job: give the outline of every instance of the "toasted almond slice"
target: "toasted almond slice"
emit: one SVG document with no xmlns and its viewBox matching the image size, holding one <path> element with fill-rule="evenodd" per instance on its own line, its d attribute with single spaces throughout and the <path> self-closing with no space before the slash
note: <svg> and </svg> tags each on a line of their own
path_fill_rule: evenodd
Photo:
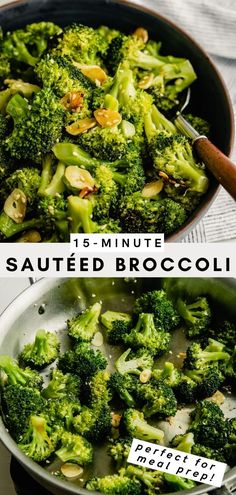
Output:
<svg viewBox="0 0 236 495">
<path fill-rule="evenodd" d="M 164 185 L 162 180 L 160 179 L 146 184 L 143 189 L 141 195 L 145 198 L 150 198 L 154 197 L 159 194 L 162 190 Z"/>
<path fill-rule="evenodd" d="M 99 332 L 96 332 L 93 338 L 91 343 L 96 347 L 99 347 L 103 345 L 103 341 L 104 341 L 102 333 L 98 331 Z"/>
<path fill-rule="evenodd" d="M 150 380 L 151 376 L 152 373 L 150 369 L 144 369 L 140 374 L 139 379 L 141 383 L 146 383 Z"/>
<path fill-rule="evenodd" d="M 139 38 L 145 43 L 147 43 L 149 37 L 148 35 L 148 31 L 145 29 L 141 27 L 139 27 L 134 31 L 133 35 L 137 37 L 138 38 Z"/>
<path fill-rule="evenodd" d="M 5 202 L 4 205 L 4 211 L 8 217 L 15 221 L 14 222 L 18 224 L 22 223 L 25 217 L 26 211 L 27 199 L 25 195 L 21 190 L 16 188 L 12 192 L 8 197 Z"/>
<path fill-rule="evenodd" d="M 139 80 L 138 87 L 142 89 L 147 89 L 153 84 L 154 76 L 151 72 L 149 75 L 145 75 L 140 81 Z"/>
<path fill-rule="evenodd" d="M 119 112 L 109 109 L 102 108 L 97 110 L 93 113 L 97 121 L 101 127 L 113 127 L 121 123 L 122 118 Z"/>
<path fill-rule="evenodd" d="M 74 63 L 81 71 L 85 76 L 94 81 L 97 85 L 101 85 L 102 84 L 106 81 L 108 77 L 106 73 L 100 66 L 96 65 L 83 65 L 78 63 Z"/>
<path fill-rule="evenodd" d="M 83 107 L 83 102 L 84 96 L 82 92 L 74 90 L 67 93 L 61 98 L 60 102 L 65 109 L 75 111 Z"/>
<path fill-rule="evenodd" d="M 117 428 L 119 427 L 122 415 L 118 413 L 114 412 L 111 412 L 111 416 L 112 418 L 111 423 L 113 428 Z"/>
<path fill-rule="evenodd" d="M 95 184 L 95 180 L 94 179 L 89 172 L 85 169 L 80 168 L 76 166 L 68 166 L 65 170 L 64 177 L 64 181 L 66 185 L 69 189 L 77 191 L 78 190 L 89 189 L 91 193 L 93 189 Z"/>
<path fill-rule="evenodd" d="M 36 243 L 41 242 L 41 236 L 39 232 L 35 230 L 29 230 L 20 237 L 18 238 L 16 242 L 19 243 Z"/>
<path fill-rule="evenodd" d="M 76 478 L 81 477 L 81 476 L 83 472 L 83 468 L 77 464 L 71 463 L 68 462 L 68 463 L 63 464 L 61 467 L 61 471 L 64 476 L 68 478 Z"/>
<path fill-rule="evenodd" d="M 70 134 L 75 136 L 86 132 L 97 125 L 96 119 L 94 118 L 85 118 L 74 122 L 70 125 L 66 127 L 66 131 Z"/>
</svg>

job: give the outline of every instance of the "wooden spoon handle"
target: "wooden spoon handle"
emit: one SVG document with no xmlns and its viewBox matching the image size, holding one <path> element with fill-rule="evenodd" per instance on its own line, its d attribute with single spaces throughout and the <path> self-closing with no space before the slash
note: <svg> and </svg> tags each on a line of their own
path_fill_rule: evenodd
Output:
<svg viewBox="0 0 236 495">
<path fill-rule="evenodd" d="M 217 148 L 212 144 L 210 140 L 204 137 L 200 136 L 195 139 L 193 145 L 196 152 L 198 156 L 201 160 L 233 198 L 236 201 L 236 165 Z"/>
</svg>

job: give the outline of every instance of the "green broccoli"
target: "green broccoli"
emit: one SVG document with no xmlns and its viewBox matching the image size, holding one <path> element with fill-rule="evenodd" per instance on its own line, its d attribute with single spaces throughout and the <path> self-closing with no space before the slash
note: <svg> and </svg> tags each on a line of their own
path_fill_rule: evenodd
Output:
<svg viewBox="0 0 236 495">
<path fill-rule="evenodd" d="M 97 330 L 98 326 L 99 317 L 101 312 L 101 303 L 96 303 L 89 307 L 83 312 L 67 321 L 68 335 L 78 342 L 90 342 Z"/>
<path fill-rule="evenodd" d="M 164 478 L 167 489 L 167 490 L 176 491 L 189 490 L 195 487 L 196 486 L 196 482 L 190 479 L 186 479 L 173 474 L 165 473 L 164 474 Z"/>
<path fill-rule="evenodd" d="M 139 316 L 138 321 L 135 327 L 125 337 L 125 343 L 129 345 L 132 348 L 136 349 L 143 348 L 147 350 L 148 352 L 154 356 L 159 355 L 166 351 L 168 348 L 170 340 L 170 334 L 159 328 L 155 325 L 154 316 L 153 314 L 145 313 L 141 313 Z"/>
<path fill-rule="evenodd" d="M 131 352 L 131 349 L 129 348 L 119 356 L 115 363 L 116 370 L 123 375 L 128 373 L 140 376 L 141 371 L 149 369 L 150 370 L 152 369 L 154 362 L 153 357 L 146 351 L 140 348 L 135 355 L 130 356 L 130 359 L 127 359 Z"/>
<path fill-rule="evenodd" d="M 190 338 L 201 338 L 207 330 L 211 322 L 211 310 L 208 302 L 205 297 L 198 297 L 194 302 L 188 303 L 181 299 L 178 299 L 177 304 L 177 308 L 179 313 L 184 320 L 187 326 L 187 336 Z"/>
<path fill-rule="evenodd" d="M 164 440 L 164 432 L 156 427 L 150 425 L 145 421 L 143 413 L 134 409 L 126 409 L 123 414 L 122 423 L 123 428 L 126 430 L 127 434 L 133 437 L 137 438 L 141 440 L 150 441 L 156 442 L 162 444 Z"/>
<path fill-rule="evenodd" d="M 149 312 L 154 314 L 154 319 L 157 326 L 162 328 L 167 331 L 170 331 L 176 328 L 180 324 L 180 319 L 178 313 L 174 307 L 172 302 L 169 298 L 165 290 L 161 289 L 162 290 L 155 290 L 148 292 L 146 292 L 136 299 L 134 306 L 134 313 L 138 315 L 141 313 L 145 313 Z"/>
<path fill-rule="evenodd" d="M 132 437 L 124 437 L 126 438 L 118 437 L 120 438 L 114 440 L 110 440 L 110 442 L 108 445 L 108 453 L 109 455 L 115 462 L 117 469 L 119 469 L 124 465 L 126 464 L 129 454 L 132 442 Z"/>
<path fill-rule="evenodd" d="M 194 394 L 197 399 L 203 399 L 212 396 L 220 387 L 224 382 L 224 377 L 222 372 L 219 368 L 217 364 L 211 364 L 213 365 L 206 366 L 201 369 L 190 369 L 192 370 L 185 369 L 184 372 L 185 376 L 186 376 L 196 384 L 196 386 Z"/>
<path fill-rule="evenodd" d="M 229 427 L 228 423 L 225 419 L 222 411 L 218 405 L 208 400 L 203 400 L 197 404 L 195 409 L 192 411 L 191 416 L 192 421 L 188 430 L 194 434 L 194 439 L 195 443 L 204 445 L 213 449 L 218 449 L 222 447 L 226 444 L 229 433 Z"/>
<path fill-rule="evenodd" d="M 109 386 L 111 390 L 115 397 L 117 397 L 130 407 L 135 407 L 135 399 L 137 388 L 137 379 L 133 375 L 127 374 L 123 375 L 117 372 L 111 374 L 109 382 Z"/>
<path fill-rule="evenodd" d="M 50 381 L 46 388 L 44 388 L 42 392 L 42 396 L 46 399 L 52 399 L 57 401 L 66 398 L 70 398 L 71 400 L 79 398 L 81 385 L 80 378 L 76 375 L 69 373 L 63 374 L 59 369 L 54 369 L 52 372 Z"/>
<path fill-rule="evenodd" d="M 55 333 L 47 332 L 41 329 L 37 331 L 34 342 L 31 344 L 26 344 L 23 349 L 20 356 L 23 362 L 27 364 L 33 368 L 43 368 L 47 366 L 57 359 L 59 352 L 60 345 L 57 337 Z"/>
<path fill-rule="evenodd" d="M 102 128 L 98 126 L 81 135 L 79 139 L 79 143 L 82 148 L 94 157 L 100 160 L 111 162 L 122 159 L 127 153 L 127 147 L 131 144 L 125 137 L 122 131 L 119 127 L 106 128 Z"/>
<path fill-rule="evenodd" d="M 29 423 L 29 417 L 33 414 L 39 414 L 45 409 L 45 401 L 37 388 L 26 387 L 19 385 L 10 385 L 5 387 L 2 393 L 1 402 L 1 407 L 5 423 L 13 438 L 18 442 L 22 439 L 22 437 L 27 430 Z"/>
<path fill-rule="evenodd" d="M 25 167 L 20 169 L 15 170 L 6 180 L 6 187 L 9 193 L 16 188 L 24 192 L 27 199 L 27 214 L 32 213 L 33 214 L 36 207 L 38 198 L 37 194 L 40 183 L 40 174 L 38 168 L 29 168 Z"/>
<path fill-rule="evenodd" d="M 90 491 L 98 491 L 104 494 L 113 495 L 141 495 L 142 491 L 141 484 L 136 480 L 131 479 L 126 476 L 121 476 L 118 474 L 114 474 L 112 475 L 108 475 L 101 478 L 96 477 L 89 480 L 86 484 L 86 489 Z"/>
<path fill-rule="evenodd" d="M 204 136 L 209 137 L 210 135 L 210 126 L 208 122 L 204 119 L 202 117 L 191 115 L 193 114 L 187 114 L 183 116 L 185 117 L 185 118 L 199 134 Z"/>
<path fill-rule="evenodd" d="M 169 386 L 173 388 L 177 386 L 179 383 L 181 378 L 181 374 L 179 370 L 175 367 L 173 363 L 171 362 L 166 361 L 163 366 L 162 369 L 155 368 L 152 372 L 152 378 L 153 378 L 158 382 L 160 381 L 167 384 Z"/>
<path fill-rule="evenodd" d="M 174 393 L 172 389 L 168 384 L 161 381 L 156 381 L 154 377 L 149 382 L 144 384 L 140 384 L 138 388 L 138 398 L 142 405 L 142 410 L 145 417 L 150 417 L 154 415 L 159 416 L 157 417 L 162 418 L 175 415 L 177 411 L 177 401 L 175 397 Z"/>
<path fill-rule="evenodd" d="M 91 349 L 89 343 L 83 342 L 75 347 L 73 350 L 69 350 L 59 357 L 58 368 L 64 373 L 71 373 L 77 375 L 83 380 L 87 380 L 99 371 L 105 369 L 107 365 L 107 361 L 103 354 L 98 350 L 95 351 Z"/>
<path fill-rule="evenodd" d="M 73 462 L 77 463 L 81 465 L 87 465 L 91 463 L 93 459 L 93 449 L 91 444 L 84 438 L 78 434 L 74 434 L 70 432 L 65 432 L 61 434 L 60 443 L 60 448 L 55 452 L 57 456 L 63 463 L 68 462 Z"/>
<path fill-rule="evenodd" d="M 232 322 L 226 320 L 220 323 L 219 323 L 214 327 L 210 327 L 207 332 L 207 336 L 214 339 L 223 344 L 224 344 L 225 348 L 230 351 L 235 345 L 236 337 L 236 325 Z"/>
<path fill-rule="evenodd" d="M 50 457 L 55 450 L 58 442 L 58 436 L 48 424 L 46 419 L 41 416 L 31 415 L 29 421 L 29 425 L 27 429 L 22 438 L 18 444 L 18 447 L 22 450 L 24 454 L 32 459 L 37 462 L 45 461 L 49 457 Z"/>
<path fill-rule="evenodd" d="M 8 385 L 19 385 L 24 386 L 41 389 L 43 384 L 43 379 L 38 372 L 33 370 L 28 367 L 24 368 L 21 368 L 16 360 L 11 357 L 7 355 L 0 355 L 0 359 L 1 383 L 3 386 Z"/>
<path fill-rule="evenodd" d="M 200 344 L 194 341 L 187 349 L 186 353 L 186 357 L 184 361 L 184 368 L 190 370 L 201 370 L 207 366 L 212 363 L 221 363 L 221 361 L 226 362 L 229 360 L 230 356 L 227 352 L 224 351 L 224 345 L 217 341 L 212 339 L 208 339 L 208 346 L 202 349 Z"/>
<path fill-rule="evenodd" d="M 104 326 L 106 330 L 106 335 L 109 343 L 111 344 L 118 345 L 123 343 L 125 335 L 131 330 L 132 326 L 132 318 L 130 314 L 114 311 L 109 310 L 101 315 L 101 322 Z"/>
<path fill-rule="evenodd" d="M 6 240 L 11 238 L 22 232 L 23 232 L 27 231 L 31 229 L 40 228 L 43 224 L 43 220 L 40 218 L 32 218 L 28 220 L 25 220 L 21 223 L 17 223 L 13 220 L 3 211 L 0 215 L 0 239 L 2 240 Z"/>
<path fill-rule="evenodd" d="M 158 493 L 163 489 L 163 473 L 159 471 L 150 470 L 140 466 L 128 465 L 128 466 L 120 470 L 121 474 L 131 478 L 139 481 L 142 485 L 144 489 L 144 493 L 151 495 Z"/>
<path fill-rule="evenodd" d="M 107 218 L 104 218 L 102 225 L 98 223 L 93 220 L 93 203 L 90 199 L 82 198 L 78 196 L 71 196 L 73 195 L 67 197 L 68 205 L 68 209 L 70 225 L 70 232 L 75 233 L 82 232 L 87 233 L 91 233 L 95 232 L 99 233 L 118 233 L 121 231 L 120 226 L 118 221 Z"/>
<path fill-rule="evenodd" d="M 181 373 L 180 376 L 179 382 L 175 385 L 174 389 L 174 393 L 177 399 L 180 404 L 190 404 L 195 402 L 197 398 L 197 385 L 196 381 L 192 379 L 184 373 Z"/>
<path fill-rule="evenodd" d="M 55 399 L 51 400 L 51 399 L 47 401 L 46 406 L 45 414 L 49 421 L 50 425 L 57 430 L 60 434 L 62 430 L 70 431 L 74 430 L 73 422 L 74 424 L 74 419 L 81 411 L 81 406 L 78 398 L 74 397 L 70 394 L 63 396 L 59 397 L 59 400 Z"/>
</svg>

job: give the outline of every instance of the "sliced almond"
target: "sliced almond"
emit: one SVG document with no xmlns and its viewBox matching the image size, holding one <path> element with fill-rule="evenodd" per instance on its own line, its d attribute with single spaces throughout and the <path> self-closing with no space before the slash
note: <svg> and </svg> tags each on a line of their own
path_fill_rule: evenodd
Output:
<svg viewBox="0 0 236 495">
<path fill-rule="evenodd" d="M 120 424 L 121 418 L 122 417 L 121 414 L 115 412 L 111 412 L 112 421 L 111 419 L 111 421 L 112 427 L 117 428 L 118 428 Z"/>
<path fill-rule="evenodd" d="M 70 134 L 75 136 L 86 132 L 97 125 L 96 119 L 94 118 L 85 118 L 74 122 L 70 125 L 66 127 L 66 131 Z"/>
<path fill-rule="evenodd" d="M 160 179 L 146 184 L 143 189 L 141 195 L 142 193 L 142 197 L 146 198 L 150 198 L 154 197 L 159 194 L 162 190 L 164 185 L 162 180 Z"/>
<path fill-rule="evenodd" d="M 122 118 L 119 112 L 109 109 L 102 108 L 97 110 L 93 113 L 97 121 L 101 127 L 113 127 L 121 123 Z"/>
<path fill-rule="evenodd" d="M 104 341 L 102 333 L 98 331 L 99 332 L 96 332 L 93 338 L 91 343 L 92 343 L 93 346 L 98 347 L 102 346 L 103 345 L 103 341 Z"/>
<path fill-rule="evenodd" d="M 140 80 L 138 84 L 138 87 L 142 89 L 147 89 L 152 86 L 154 80 L 154 76 L 151 72 L 150 74 L 146 75 L 141 79 Z"/>
<path fill-rule="evenodd" d="M 36 243 L 41 242 L 41 236 L 39 232 L 35 230 L 29 230 L 20 237 L 18 238 L 16 242 L 19 243 Z"/>
<path fill-rule="evenodd" d="M 4 204 L 4 211 L 8 217 L 15 221 L 14 222 L 18 224 L 22 223 L 25 217 L 26 211 L 27 199 L 24 193 L 19 189 L 14 189 L 10 195 L 9 195 Z"/>
<path fill-rule="evenodd" d="M 83 65 L 78 63 L 74 63 L 81 71 L 84 75 L 93 81 L 98 85 L 102 84 L 106 81 L 108 77 L 106 73 L 100 66 L 96 65 Z"/>
<path fill-rule="evenodd" d="M 151 376 L 152 373 L 150 369 L 147 369 L 143 370 L 140 374 L 139 379 L 141 383 L 146 383 L 150 380 Z"/>
<path fill-rule="evenodd" d="M 80 466 L 76 464 L 70 463 L 66 463 L 61 466 L 61 471 L 64 476 L 71 479 L 72 478 L 76 478 L 81 477 L 81 476 L 83 472 L 83 468 Z"/>
<path fill-rule="evenodd" d="M 82 190 L 86 189 L 90 191 L 90 193 L 93 189 L 95 184 L 95 180 L 94 179 L 89 172 L 85 169 L 80 168 L 76 166 L 68 166 L 65 170 L 64 177 L 64 181 L 67 187 L 72 190 Z"/>
<path fill-rule="evenodd" d="M 148 31 L 145 29 L 141 27 L 139 27 L 134 31 L 133 35 L 138 38 L 142 40 L 145 43 L 147 43 L 149 37 L 148 35 Z"/>
<path fill-rule="evenodd" d="M 80 92 L 82 91 L 75 91 L 77 90 L 66 93 L 61 99 L 60 102 L 65 109 L 75 111 L 82 108 L 83 106 L 83 101 L 84 97 L 83 93 Z"/>
</svg>

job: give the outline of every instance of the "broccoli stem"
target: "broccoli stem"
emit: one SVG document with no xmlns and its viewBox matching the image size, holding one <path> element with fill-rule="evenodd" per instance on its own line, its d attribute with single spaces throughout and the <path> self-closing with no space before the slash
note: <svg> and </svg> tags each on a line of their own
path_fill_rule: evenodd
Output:
<svg viewBox="0 0 236 495">
<path fill-rule="evenodd" d="M 53 197 L 64 192 L 65 187 L 64 185 L 63 178 L 65 170 L 65 165 L 61 162 L 58 163 L 54 174 L 52 177 L 52 158 L 48 153 L 44 159 L 42 165 L 42 170 L 41 181 L 38 193 L 41 196 L 51 196 Z"/>
<path fill-rule="evenodd" d="M 9 238 L 25 230 L 28 230 L 32 228 L 34 229 L 42 226 L 42 220 L 38 219 L 32 219 L 24 221 L 23 222 L 18 224 L 14 222 L 11 218 L 6 215 L 4 211 L 0 215 L 0 232 L 7 238 Z"/>
<path fill-rule="evenodd" d="M 96 159 L 92 157 L 79 146 L 71 143 L 64 142 L 58 143 L 53 147 L 53 151 L 55 155 L 58 160 L 66 165 L 72 165 L 88 169 L 92 169 L 102 165 L 113 167 L 122 167 L 127 166 L 126 160 L 117 160 L 113 162 L 108 162 Z"/>
<path fill-rule="evenodd" d="M 71 218 L 71 231 L 76 233 L 81 231 L 81 228 L 84 233 L 92 233 L 96 231 L 96 226 L 95 222 L 93 222 L 91 218 L 93 210 L 91 201 L 87 200 L 88 199 L 83 199 L 77 196 L 68 196 L 68 208 L 69 218 Z"/>
<path fill-rule="evenodd" d="M 28 103 L 26 99 L 19 94 L 15 94 L 10 100 L 7 105 L 6 109 L 6 113 L 10 115 L 13 119 L 15 123 L 22 118 L 26 116 L 28 109 Z"/>
<path fill-rule="evenodd" d="M 144 118 L 144 126 L 146 135 L 149 141 L 153 136 L 157 132 L 161 131 L 165 131 L 171 134 L 176 134 L 177 130 L 174 124 L 170 121 L 159 111 L 155 105 L 153 105 L 150 113 L 146 114 Z"/>
<path fill-rule="evenodd" d="M 153 314 L 145 313 L 143 313 L 139 315 L 139 317 L 138 322 L 135 329 L 136 329 L 136 331 L 141 333 L 146 337 L 152 337 L 153 335 L 153 331 L 155 331 L 154 319 Z"/>
<path fill-rule="evenodd" d="M 8 379 L 9 383 L 13 385 L 20 384 L 25 385 L 26 381 L 24 370 L 21 369 L 18 364 L 14 359 L 9 356 L 5 355 L 1 355 L 0 358 L 0 369 L 1 369 L 5 372 L 8 377 Z"/>
<path fill-rule="evenodd" d="M 148 424 L 145 420 L 142 420 L 137 417 L 133 419 L 133 425 L 135 429 L 135 430 L 134 434 L 139 438 L 145 440 L 149 440 L 156 441 L 159 443 L 163 443 L 164 437 L 164 432 L 161 430 Z"/>
</svg>

